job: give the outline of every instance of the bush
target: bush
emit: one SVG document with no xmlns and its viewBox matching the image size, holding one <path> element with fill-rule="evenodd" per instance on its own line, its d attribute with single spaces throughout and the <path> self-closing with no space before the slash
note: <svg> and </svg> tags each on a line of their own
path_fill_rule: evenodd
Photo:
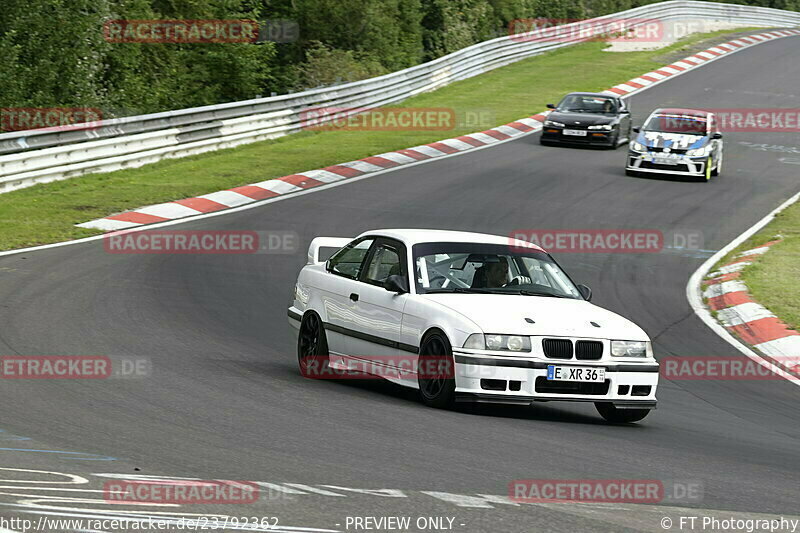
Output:
<svg viewBox="0 0 800 533">
<path fill-rule="evenodd" d="M 387 72 L 380 62 L 364 54 L 348 50 L 333 49 L 317 41 L 312 43 L 306 54 L 306 61 L 297 67 L 301 84 L 300 88 L 313 88 L 361 80 L 381 75 Z"/>
<path fill-rule="evenodd" d="M 409 67 L 508 32 L 510 21 L 528 18 L 578 19 L 599 16 L 652 2 L 647 0 L 194 0 L 190 1 L 156 0 L 3 0 L 0 18 L 0 107 L 100 107 L 107 116 L 131 115 L 248 99 L 261 95 L 358 80 Z M 290 43 L 182 44 L 108 43 L 103 37 L 103 23 L 111 19 L 290 19 L 300 25 L 300 39 Z M 800 11 L 800 0 L 737 0 L 742 3 Z"/>
</svg>

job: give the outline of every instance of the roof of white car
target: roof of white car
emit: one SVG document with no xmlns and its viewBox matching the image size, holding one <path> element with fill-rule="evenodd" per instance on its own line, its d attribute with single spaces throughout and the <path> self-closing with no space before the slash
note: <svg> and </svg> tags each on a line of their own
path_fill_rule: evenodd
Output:
<svg viewBox="0 0 800 533">
<path fill-rule="evenodd" d="M 365 232 L 361 235 L 381 235 L 399 240 L 410 246 L 420 243 L 439 242 L 460 242 L 511 245 L 519 247 L 528 247 L 536 250 L 545 251 L 540 247 L 527 241 L 513 239 L 508 236 L 500 236 L 487 234 L 457 231 L 422 229 L 380 229 Z"/>
</svg>

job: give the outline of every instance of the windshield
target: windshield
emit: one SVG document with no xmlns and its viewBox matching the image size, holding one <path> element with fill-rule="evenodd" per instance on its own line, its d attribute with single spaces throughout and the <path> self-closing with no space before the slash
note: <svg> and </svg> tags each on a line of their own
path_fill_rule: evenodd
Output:
<svg viewBox="0 0 800 533">
<path fill-rule="evenodd" d="M 502 245 L 463 243 L 427 243 L 415 245 L 413 249 L 414 257 L 415 280 L 418 294 L 449 292 L 456 293 L 482 293 L 513 294 L 581 299 L 579 291 L 566 274 L 548 254 L 531 249 L 523 249 Z"/>
<path fill-rule="evenodd" d="M 664 115 L 660 114 L 651 116 L 644 125 L 643 130 L 671 133 L 677 133 L 695 135 L 706 135 L 707 129 L 707 119 L 703 117 L 692 116 L 688 115 Z"/>
<path fill-rule="evenodd" d="M 561 101 L 557 107 L 557 111 L 566 112 L 575 112 L 605 114 L 616 114 L 617 110 L 617 106 L 614 99 L 600 96 L 578 95 L 568 95 Z"/>
</svg>

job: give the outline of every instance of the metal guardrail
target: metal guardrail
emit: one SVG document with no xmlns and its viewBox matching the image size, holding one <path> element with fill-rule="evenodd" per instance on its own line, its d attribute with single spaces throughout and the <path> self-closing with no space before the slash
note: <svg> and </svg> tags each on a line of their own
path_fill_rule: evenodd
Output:
<svg viewBox="0 0 800 533">
<path fill-rule="evenodd" d="M 70 178 L 93 172 L 104 172 L 140 166 L 167 158 L 181 157 L 278 137 L 300 130 L 304 124 L 304 113 L 317 108 L 331 107 L 362 110 L 390 104 L 550 50 L 583 42 L 603 32 L 602 23 L 626 19 L 634 26 L 654 21 L 695 20 L 721 22 L 742 26 L 789 27 L 800 25 L 800 13 L 759 7 L 696 1 L 672 0 L 557 27 L 562 30 L 559 38 L 529 35 L 506 36 L 479 43 L 426 63 L 382 76 L 357 82 L 286 95 L 102 121 L 95 127 L 72 127 L 60 131 L 32 130 L 0 134 L 0 193 L 51 181 Z M 576 30 L 588 26 L 596 29 L 595 33 Z M 574 36 L 568 31 L 572 27 L 576 28 Z"/>
</svg>

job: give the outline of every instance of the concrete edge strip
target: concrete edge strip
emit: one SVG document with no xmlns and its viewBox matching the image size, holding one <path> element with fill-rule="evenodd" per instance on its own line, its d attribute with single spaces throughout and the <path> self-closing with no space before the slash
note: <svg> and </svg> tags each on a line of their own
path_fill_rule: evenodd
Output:
<svg viewBox="0 0 800 533">
<path fill-rule="evenodd" d="M 721 259 L 773 220 L 777 214 L 800 200 L 800 191 L 710 257 L 691 275 L 686 287 L 686 297 L 695 314 L 713 331 L 743 354 L 778 375 L 800 387 L 800 379 L 786 370 L 787 366 L 781 363 L 780 359 L 795 358 L 800 362 L 800 336 L 797 332 L 781 335 L 782 329 L 791 332 L 771 312 L 750 299 L 742 300 L 741 291 L 736 291 L 740 284 L 728 284 L 723 289 L 722 284 L 733 281 L 739 281 L 740 270 L 763 252 L 758 249 L 745 251 L 731 263 L 741 267 L 735 272 L 723 272 L 723 267 L 712 273 L 710 271 Z M 719 310 L 721 322 L 716 320 L 703 300 L 704 294 L 718 299 L 728 297 L 730 302 L 739 302 Z M 752 341 L 751 345 L 745 344 L 742 339 Z M 716 284 L 721 286 L 717 289 L 709 288 Z M 798 367 L 794 366 L 793 372 L 797 373 Z M 703 283 L 710 289 L 703 290 Z M 738 293 L 739 297 L 731 296 Z M 712 305 L 719 304 L 716 300 Z"/>
<path fill-rule="evenodd" d="M 786 359 L 784 366 L 794 373 L 800 373 L 800 332 L 791 329 L 774 314 L 765 307 L 752 299 L 746 285 L 740 278 L 740 273 L 736 273 L 735 279 L 719 276 L 715 272 L 707 275 L 706 288 L 702 295 L 708 299 L 708 307 L 717 312 L 717 320 L 732 333 L 767 356 Z M 755 249 L 740 253 L 730 264 L 739 264 L 750 265 L 757 261 L 772 246 L 781 240 L 775 240 Z"/>
<path fill-rule="evenodd" d="M 380 172 L 402 166 L 407 166 L 477 149 L 539 131 L 546 116 L 544 112 L 484 131 L 430 143 L 422 146 L 389 152 L 327 167 L 323 169 L 312 170 L 186 199 L 143 207 L 133 210 L 77 224 L 78 227 L 108 231 L 127 230 L 142 226 L 229 209 L 282 195 L 293 194 L 324 185 Z M 800 30 L 786 30 L 779 32 L 773 31 L 755 35 L 755 39 L 745 42 L 739 39 L 713 47 L 603 91 L 608 94 L 628 96 L 740 50 L 765 42 L 793 35 L 800 35 Z"/>
</svg>

